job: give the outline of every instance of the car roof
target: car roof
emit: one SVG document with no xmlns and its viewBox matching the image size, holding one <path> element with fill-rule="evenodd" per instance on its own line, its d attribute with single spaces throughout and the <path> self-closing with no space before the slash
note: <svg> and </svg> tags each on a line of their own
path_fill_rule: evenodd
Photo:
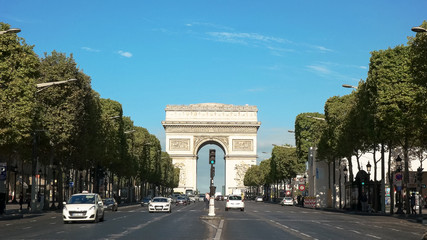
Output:
<svg viewBox="0 0 427 240">
<path fill-rule="evenodd" d="M 96 193 L 77 193 L 79 194 L 74 194 L 71 196 L 77 196 L 92 195 L 99 195 Z"/>
</svg>

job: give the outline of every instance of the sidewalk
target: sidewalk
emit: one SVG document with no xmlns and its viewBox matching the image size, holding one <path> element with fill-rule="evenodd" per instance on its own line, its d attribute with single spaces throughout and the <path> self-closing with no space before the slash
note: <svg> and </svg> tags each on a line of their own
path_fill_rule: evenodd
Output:
<svg viewBox="0 0 427 240">
<path fill-rule="evenodd" d="M 394 213 L 393 215 L 388 214 L 390 213 L 376 212 L 363 212 L 359 210 L 348 209 L 330 208 L 315 208 L 318 210 L 329 211 L 334 212 L 338 212 L 346 214 L 362 215 L 371 216 L 384 216 L 393 217 L 401 219 L 404 219 L 413 222 L 417 222 L 423 224 L 427 224 L 427 209 L 425 209 L 423 214 L 398 214 Z"/>
</svg>

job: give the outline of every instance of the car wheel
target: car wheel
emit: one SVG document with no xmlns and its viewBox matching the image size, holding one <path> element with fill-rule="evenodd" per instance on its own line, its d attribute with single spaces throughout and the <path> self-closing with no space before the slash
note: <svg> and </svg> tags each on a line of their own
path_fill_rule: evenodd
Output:
<svg viewBox="0 0 427 240">
<path fill-rule="evenodd" d="M 241 211 L 244 211 L 244 208 L 241 208 Z"/>
<path fill-rule="evenodd" d="M 100 221 L 103 222 L 104 221 L 104 217 L 105 213 L 104 212 L 101 219 L 100 217 Z"/>
<path fill-rule="evenodd" d="M 95 215 L 95 218 L 93 222 L 96 223 L 98 223 L 99 222 L 98 215 Z"/>
<path fill-rule="evenodd" d="M 228 211 L 228 208 L 225 208 L 225 211 Z"/>
<path fill-rule="evenodd" d="M 70 222 L 66 221 L 63 221 L 64 224 L 68 224 Z"/>
</svg>

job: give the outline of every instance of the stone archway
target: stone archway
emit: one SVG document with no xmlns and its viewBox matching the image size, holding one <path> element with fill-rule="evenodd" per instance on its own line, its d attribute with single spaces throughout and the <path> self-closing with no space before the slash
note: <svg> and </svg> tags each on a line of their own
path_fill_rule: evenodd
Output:
<svg viewBox="0 0 427 240">
<path fill-rule="evenodd" d="M 201 104 L 179 105 L 168 105 L 165 110 L 166 114 L 166 119 L 162 123 L 166 133 L 166 150 L 173 160 L 173 164 L 181 169 L 180 176 L 179 187 L 173 190 L 180 192 L 184 192 L 189 189 L 196 190 L 197 176 L 197 152 L 204 146 L 208 144 L 214 144 L 220 147 L 224 152 L 225 166 L 225 194 L 231 194 L 234 189 L 244 189 L 243 180 L 244 175 L 249 167 L 256 164 L 257 152 L 257 132 L 261 124 L 257 119 L 257 114 L 258 110 L 256 106 L 241 106 L 213 103 L 205 103 Z"/>
</svg>

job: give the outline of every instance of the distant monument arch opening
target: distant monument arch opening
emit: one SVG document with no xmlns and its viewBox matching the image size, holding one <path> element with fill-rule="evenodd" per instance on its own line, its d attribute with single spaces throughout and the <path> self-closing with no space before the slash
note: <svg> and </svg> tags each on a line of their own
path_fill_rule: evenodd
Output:
<svg viewBox="0 0 427 240">
<path fill-rule="evenodd" d="M 166 150 L 173 160 L 173 164 L 180 169 L 179 187 L 173 190 L 180 192 L 185 192 L 189 189 L 196 190 L 197 184 L 197 163 L 198 151 L 205 146 L 209 144 L 213 144 L 224 150 L 225 170 L 225 190 L 224 194 L 231 194 L 234 192 L 244 190 L 243 179 L 246 172 L 249 167 L 256 164 L 257 152 L 257 132 L 261 124 L 257 119 L 257 114 L 258 110 L 256 106 L 239 106 L 226 104 L 210 103 L 203 103 L 201 104 L 179 105 L 168 105 L 165 110 L 166 114 L 165 121 L 161 121 L 166 133 Z"/>
</svg>

